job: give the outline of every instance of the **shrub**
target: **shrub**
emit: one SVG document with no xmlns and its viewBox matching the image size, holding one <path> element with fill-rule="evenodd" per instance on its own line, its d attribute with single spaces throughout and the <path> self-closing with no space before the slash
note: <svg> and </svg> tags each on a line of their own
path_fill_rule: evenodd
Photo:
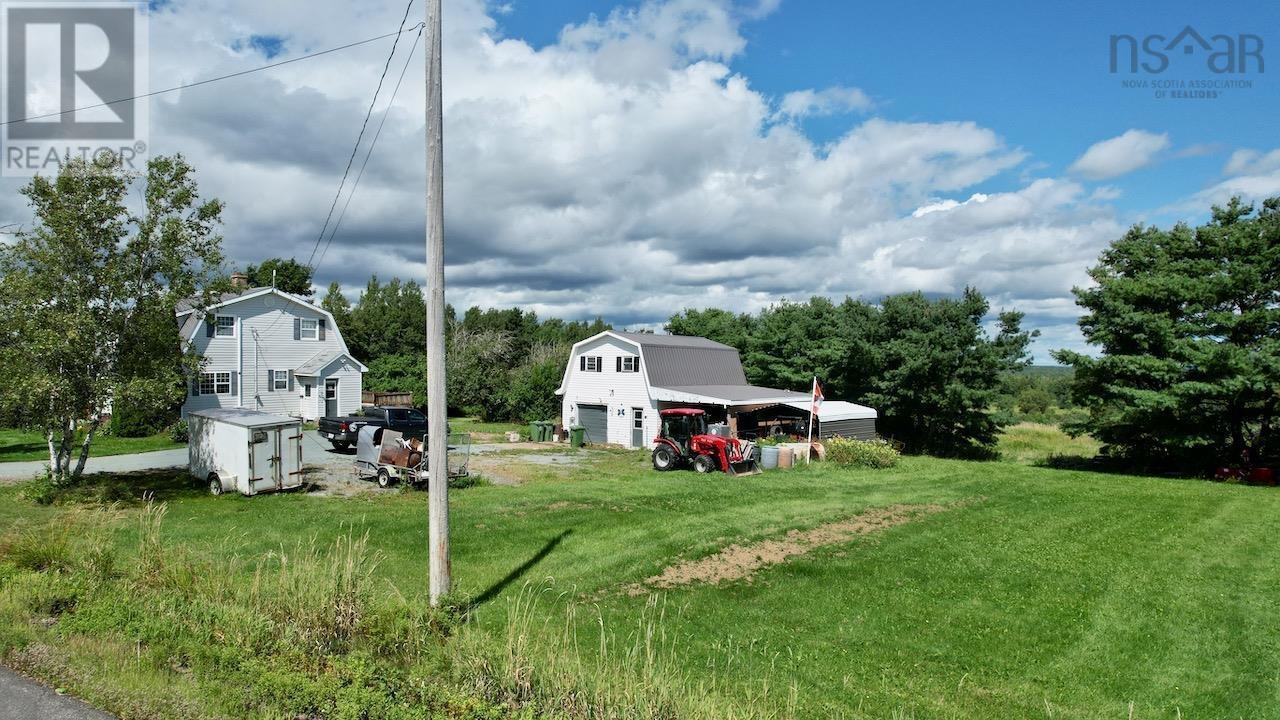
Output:
<svg viewBox="0 0 1280 720">
<path fill-rule="evenodd" d="M 176 443 L 185 443 L 189 442 L 189 427 L 186 420 L 180 420 L 168 428 L 168 434 L 170 439 Z"/>
<path fill-rule="evenodd" d="M 900 452 L 888 442 L 882 439 L 868 441 L 833 437 L 825 442 L 827 460 L 836 464 L 845 466 L 875 468 L 886 468 L 894 466 L 900 457 Z"/>
<path fill-rule="evenodd" d="M 131 401 L 125 396 L 114 401 L 108 433 L 119 437 L 147 437 L 163 431 L 169 424 L 176 413 L 174 408 L 151 408 Z"/>
<path fill-rule="evenodd" d="M 47 468 L 41 473 L 36 475 L 27 483 L 23 485 L 20 494 L 24 499 L 39 505 L 51 505 L 57 498 L 61 489 L 54 482 Z"/>
</svg>

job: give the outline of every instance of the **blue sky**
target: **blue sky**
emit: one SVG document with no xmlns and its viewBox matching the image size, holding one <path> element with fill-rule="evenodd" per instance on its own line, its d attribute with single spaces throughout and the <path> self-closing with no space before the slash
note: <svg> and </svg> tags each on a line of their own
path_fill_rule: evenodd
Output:
<svg viewBox="0 0 1280 720">
<path fill-rule="evenodd" d="M 1189 24 L 1205 35 L 1260 36 L 1264 61 L 1280 61 L 1280 3 L 1125 3 L 825 3 L 797 0 L 445 0 L 446 278 L 454 306 L 522 307 L 569 320 L 602 316 L 619 327 L 656 328 L 681 309 L 718 306 L 743 313 L 816 295 L 876 300 L 888 293 L 921 291 L 938 297 L 976 286 L 999 309 L 1020 309 L 1042 334 L 1033 351 L 1041 363 L 1055 347 L 1085 350 L 1072 293 L 1102 249 L 1135 222 L 1195 221 L 1235 193 L 1253 201 L 1280 194 L 1277 67 L 1243 75 L 1254 87 L 1225 90 L 1215 99 L 1155 98 L 1153 88 L 1124 88 L 1108 67 L 1111 34 L 1174 36 Z M 152 99 L 148 143 L 152 152 L 182 152 L 198 167 L 202 192 L 226 201 L 224 240 L 229 270 L 275 256 L 310 257 L 392 44 L 387 40 Z M 393 31 L 405 12 L 402 0 L 165 0 L 150 3 L 150 79 L 153 89 L 240 71 Z M 388 119 L 340 230 L 316 271 L 318 285 L 334 282 L 354 301 L 370 276 L 423 278 L 423 74 L 421 53 L 406 65 L 406 41 L 398 46 L 391 68 L 408 67 L 403 89 L 392 99 L 388 82 L 373 106 Z M 1168 70 L 1146 79 L 1192 81 L 1211 77 L 1198 53 L 1171 56 Z M 0 224 L 29 222 L 16 179 L 0 179 Z M 422 18 L 421 1 L 410 8 L 410 24 Z"/>
<path fill-rule="evenodd" d="M 769 16 L 743 24 L 748 48 L 729 65 L 763 92 L 779 96 L 798 87 L 851 86 L 864 90 L 876 104 L 876 114 L 902 120 L 972 120 L 998 131 L 1012 144 L 1029 150 L 1040 174 L 1062 174 L 1088 145 L 1136 127 L 1169 134 L 1173 151 L 1190 153 L 1143 168 L 1114 183 L 1125 191 L 1117 205 L 1152 221 L 1165 222 L 1176 216 L 1148 212 L 1199 190 L 1216 179 L 1230 152 L 1240 147 L 1268 148 L 1275 144 L 1280 92 L 1266 77 L 1280 77 L 1280 66 L 1244 76 L 1257 79 L 1254 89 L 1229 92 L 1215 100 L 1156 100 L 1150 93 L 1121 89 L 1120 76 L 1109 73 L 1109 37 L 1114 34 L 1173 36 L 1190 24 L 1206 35 L 1252 33 L 1280 46 L 1280 3 L 1238 2 L 1223 4 L 1175 0 L 1155 3 L 994 1 L 980 4 L 915 1 L 889 3 L 783 1 Z M 511 12 L 499 16 L 502 31 L 540 46 L 555 42 L 563 26 L 592 13 L 605 17 L 616 7 L 640 4 L 562 0 L 555 2 L 511 2 Z M 848 115 L 808 119 L 803 128 L 817 141 L 830 141 L 847 131 L 853 122 Z M 1212 77 L 1197 66 L 1178 77 Z M 1018 183 L 1012 177 L 1004 187 L 994 182 L 989 189 L 1009 189 Z M 1263 60 L 1273 59 L 1264 44 Z"/>
</svg>

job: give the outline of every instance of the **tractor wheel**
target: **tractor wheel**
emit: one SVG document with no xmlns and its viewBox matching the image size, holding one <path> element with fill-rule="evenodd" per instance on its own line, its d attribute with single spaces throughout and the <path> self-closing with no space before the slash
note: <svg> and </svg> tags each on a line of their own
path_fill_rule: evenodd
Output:
<svg viewBox="0 0 1280 720">
<path fill-rule="evenodd" d="M 655 448 L 652 454 L 652 461 L 654 469 L 658 471 L 669 471 L 675 469 L 678 465 L 679 459 L 670 446 L 663 444 Z"/>
<path fill-rule="evenodd" d="M 704 474 L 708 474 L 714 472 L 718 469 L 716 461 L 709 455 L 698 455 L 693 462 L 693 468 L 697 473 Z"/>
</svg>

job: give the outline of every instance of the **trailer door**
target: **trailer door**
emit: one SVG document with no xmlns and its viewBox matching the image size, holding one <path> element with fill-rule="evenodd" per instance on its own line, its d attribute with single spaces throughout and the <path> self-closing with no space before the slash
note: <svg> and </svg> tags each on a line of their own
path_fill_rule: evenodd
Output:
<svg viewBox="0 0 1280 720">
<path fill-rule="evenodd" d="M 280 457 L 281 445 L 280 428 L 250 428 L 250 447 L 251 469 L 250 494 L 266 490 L 279 489 L 281 485 L 281 466 Z"/>
</svg>

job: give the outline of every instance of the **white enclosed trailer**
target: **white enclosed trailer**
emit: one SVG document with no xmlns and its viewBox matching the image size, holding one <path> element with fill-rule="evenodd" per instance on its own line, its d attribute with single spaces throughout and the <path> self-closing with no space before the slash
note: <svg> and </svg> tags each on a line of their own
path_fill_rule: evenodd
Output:
<svg viewBox="0 0 1280 720">
<path fill-rule="evenodd" d="M 188 412 L 189 438 L 189 469 L 193 476 L 208 483 L 213 494 L 234 490 L 250 495 L 299 487 L 303 483 L 302 432 L 300 419 L 256 411 L 237 409 L 208 409 Z"/>
</svg>

